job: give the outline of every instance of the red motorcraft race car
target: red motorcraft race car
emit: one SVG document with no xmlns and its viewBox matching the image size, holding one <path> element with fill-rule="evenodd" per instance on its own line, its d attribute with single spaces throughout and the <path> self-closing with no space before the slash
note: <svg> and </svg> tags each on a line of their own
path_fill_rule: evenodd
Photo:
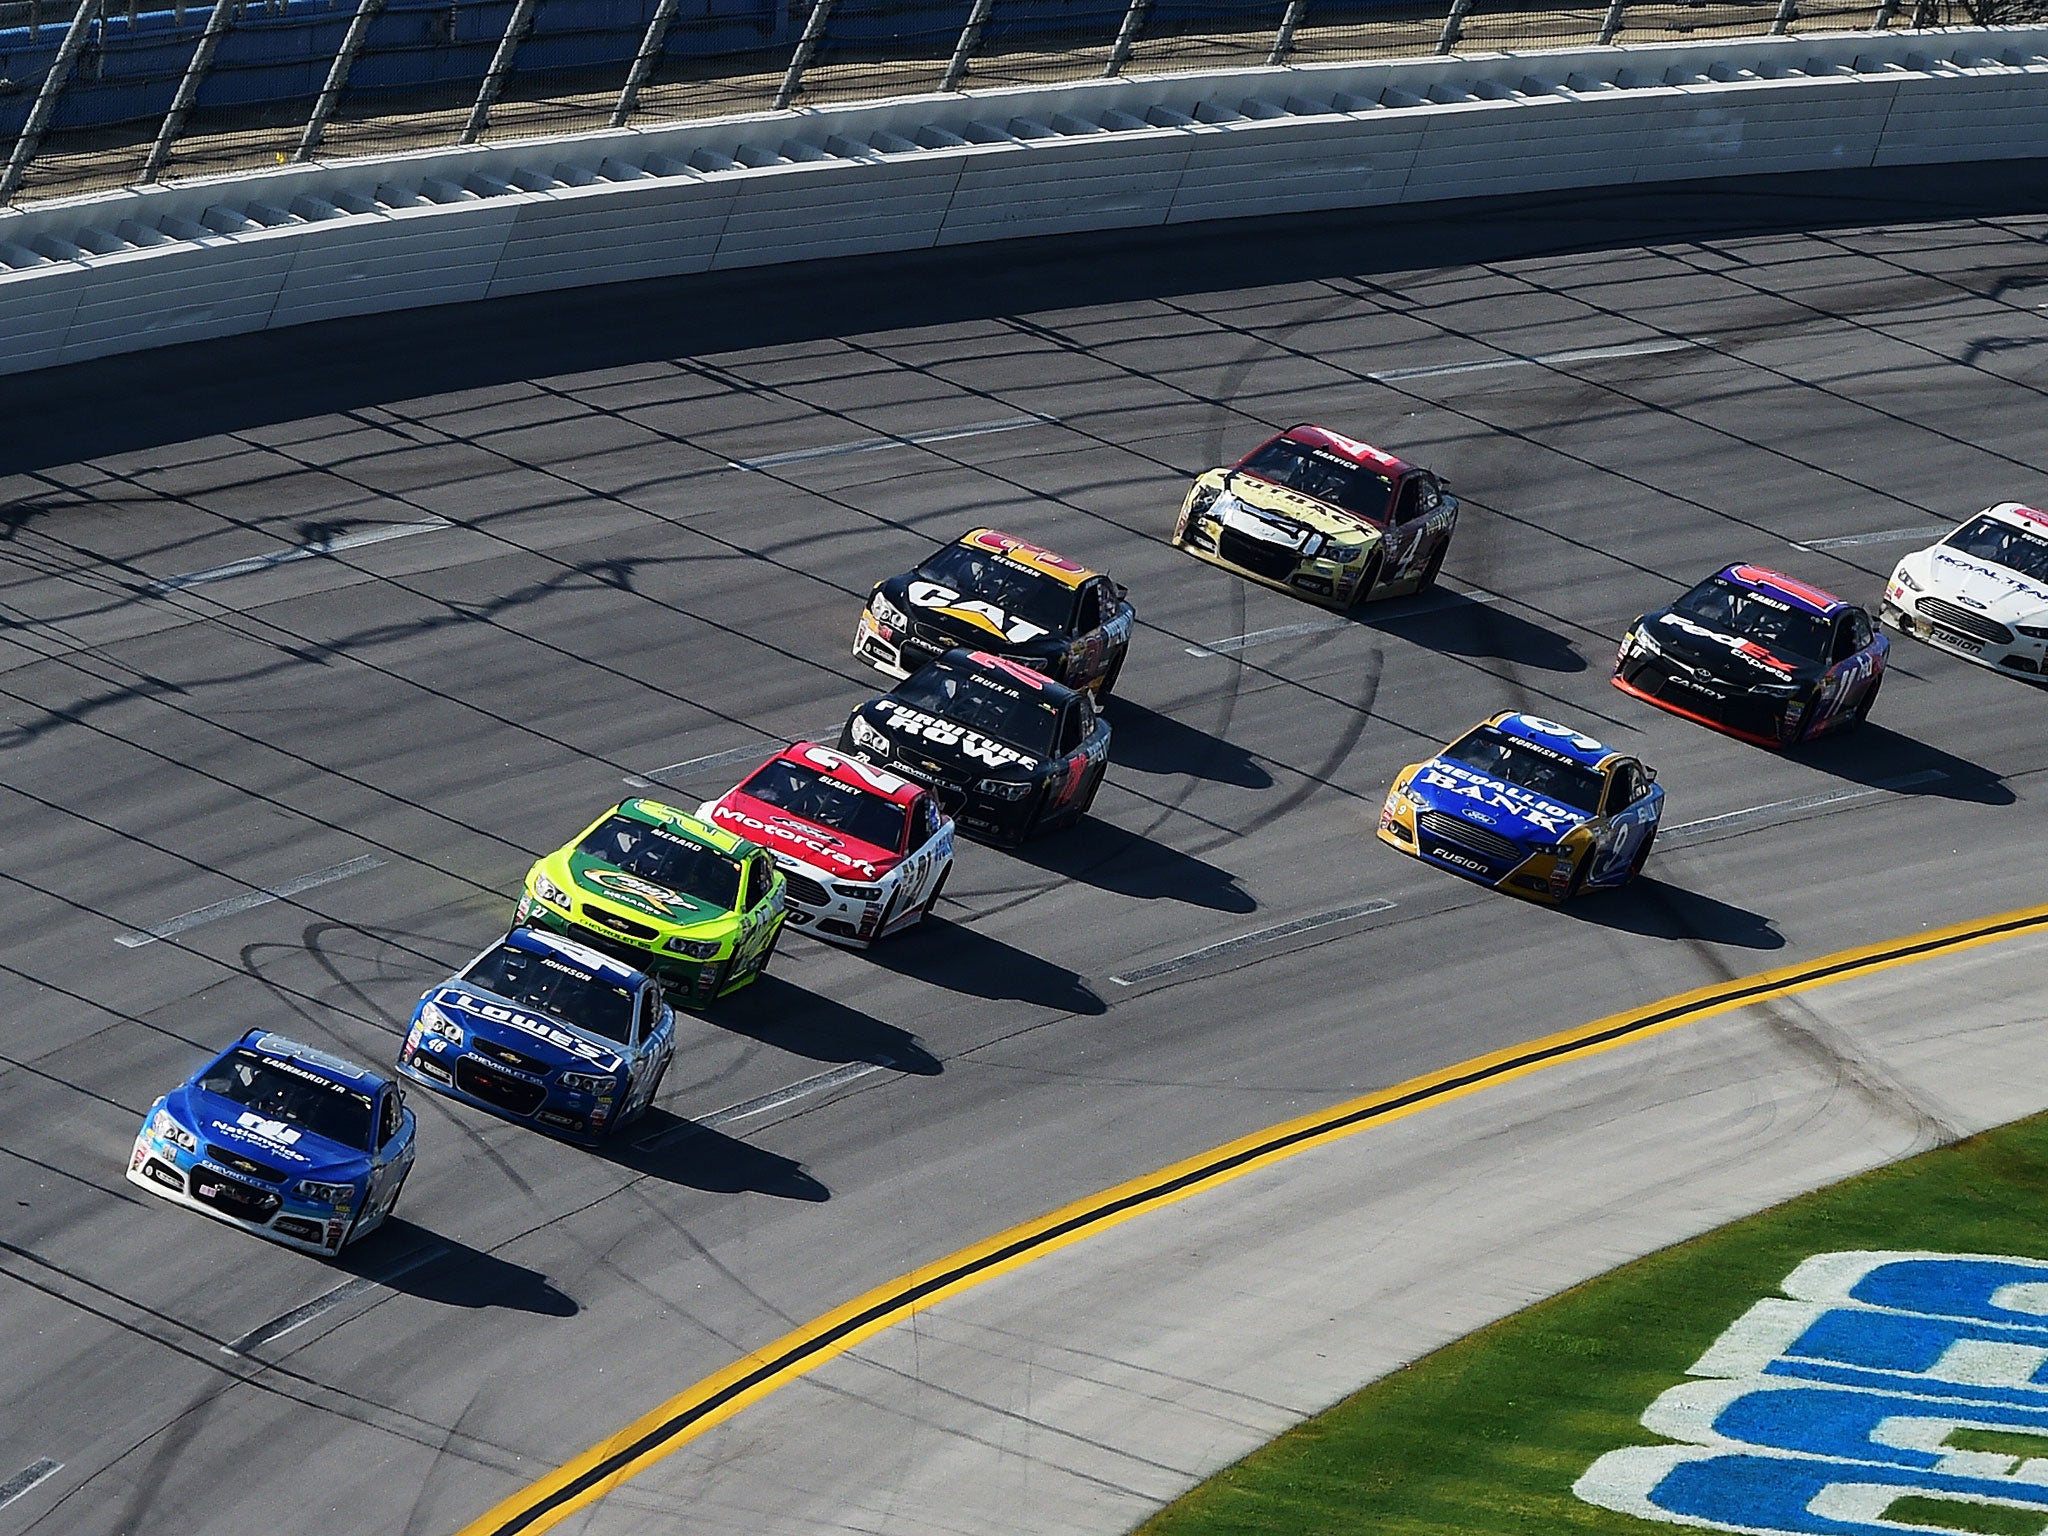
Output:
<svg viewBox="0 0 2048 1536">
<path fill-rule="evenodd" d="M 934 908 L 953 864 L 955 828 L 928 788 L 821 744 L 797 743 L 777 754 L 726 795 L 700 807 L 701 818 L 766 847 L 784 873 L 786 922 L 827 942 L 855 948 L 914 925 Z"/>
</svg>

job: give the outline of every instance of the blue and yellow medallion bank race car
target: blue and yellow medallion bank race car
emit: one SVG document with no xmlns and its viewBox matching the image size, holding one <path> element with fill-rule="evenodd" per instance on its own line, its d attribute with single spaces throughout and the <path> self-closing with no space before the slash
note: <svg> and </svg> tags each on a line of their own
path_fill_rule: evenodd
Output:
<svg viewBox="0 0 2048 1536">
<path fill-rule="evenodd" d="M 1409 766 L 1397 776 L 1381 811 L 1378 838 L 1404 853 L 1501 890 L 1539 900 L 1559 903 L 1586 889 L 1621 887 L 1641 871 L 1655 837 L 1665 797 L 1653 770 L 1583 734 L 1534 716 L 1505 711 L 1480 724 L 1425 762 Z"/>
<path fill-rule="evenodd" d="M 264 1030 L 254 1029 L 151 1106 L 132 1149 L 127 1180 L 162 1198 L 302 1251 L 329 1256 L 378 1227 L 391 1212 L 415 1157 L 415 1120 L 395 1082 L 342 1058 Z"/>
</svg>

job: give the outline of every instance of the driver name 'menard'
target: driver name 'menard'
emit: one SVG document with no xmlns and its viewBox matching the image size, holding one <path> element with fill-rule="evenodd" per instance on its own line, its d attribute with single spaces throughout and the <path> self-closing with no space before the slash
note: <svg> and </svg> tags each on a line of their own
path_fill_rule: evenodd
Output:
<svg viewBox="0 0 2048 1536">
<path fill-rule="evenodd" d="M 921 738 L 935 745 L 956 748 L 964 756 L 992 768 L 1014 766 L 1029 770 L 1038 768 L 1038 760 L 1029 754 L 951 722 L 885 699 L 890 718 L 887 723 L 890 728 L 907 735 Z"/>
<path fill-rule="evenodd" d="M 1587 820 L 1586 814 L 1556 803 L 1525 788 L 1478 773 L 1454 762 L 1439 760 L 1428 763 L 1417 776 L 1419 782 L 1516 815 L 1549 832 L 1566 833 Z"/>
</svg>

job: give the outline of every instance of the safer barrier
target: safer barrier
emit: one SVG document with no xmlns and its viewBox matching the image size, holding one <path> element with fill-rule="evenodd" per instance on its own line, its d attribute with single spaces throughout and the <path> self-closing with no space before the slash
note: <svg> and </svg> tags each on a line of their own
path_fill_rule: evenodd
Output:
<svg viewBox="0 0 2048 1536">
<path fill-rule="evenodd" d="M 0 214 L 0 371 L 16 372 L 119 352 L 344 316 L 649 277 L 1021 237 L 1706 176 L 2030 157 L 2048 143 L 2048 28 L 2015 28 L 1593 49 L 1131 79 L 897 100 L 267 171 L 223 180 L 125 191 Z"/>
</svg>

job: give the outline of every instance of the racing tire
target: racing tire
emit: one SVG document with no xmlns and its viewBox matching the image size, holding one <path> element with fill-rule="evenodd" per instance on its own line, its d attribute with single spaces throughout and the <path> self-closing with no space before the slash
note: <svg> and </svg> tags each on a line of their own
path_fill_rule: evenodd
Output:
<svg viewBox="0 0 2048 1536">
<path fill-rule="evenodd" d="M 1077 824 L 1088 815 L 1094 802 L 1102 781 L 1106 773 L 1106 768 L 1099 765 L 1091 771 L 1090 777 L 1078 799 L 1072 813 L 1071 824 Z"/>
<path fill-rule="evenodd" d="M 715 975 L 713 984 L 709 990 L 703 1006 L 707 1008 L 725 993 L 732 980 L 733 961 L 729 958 L 721 964 Z"/>
<path fill-rule="evenodd" d="M 1840 729 L 1845 734 L 1854 731 L 1864 724 L 1877 698 L 1883 684 L 1883 675 L 1881 672 L 1873 681 L 1854 710 L 1846 717 Z"/>
<path fill-rule="evenodd" d="M 786 930 L 787 924 L 786 920 L 778 925 L 754 969 L 754 975 L 758 977 L 766 973 L 770 963 L 776 952 L 782 933 Z"/>
<path fill-rule="evenodd" d="M 1127 654 L 1127 650 L 1120 654 L 1100 681 L 1095 691 L 1095 697 L 1098 704 L 1108 701 L 1119 679 Z"/>
<path fill-rule="evenodd" d="M 410 1176 L 411 1168 L 407 1168 L 378 1219 L 377 1226 L 381 1227 L 389 1220 L 403 1194 L 405 1185 Z M 338 1258 L 358 1240 L 358 1231 L 367 1208 L 358 1211 L 352 1220 L 342 1241 L 332 1257 Z"/>
<path fill-rule="evenodd" d="M 949 879 L 952 867 L 950 862 L 930 894 L 918 909 L 918 920 L 920 924 L 932 915 Z"/>
<path fill-rule="evenodd" d="M 1438 578 L 1448 547 L 1449 539 L 1440 542 L 1430 556 L 1418 578 L 1415 590 L 1418 594 L 1432 590 Z"/>
<path fill-rule="evenodd" d="M 673 1057 L 663 1062 L 657 1073 L 641 1106 L 629 1120 L 613 1127 L 607 1138 L 612 1139 L 623 1129 L 625 1124 L 635 1123 L 644 1117 L 653 1106 L 662 1088 L 666 1073 Z"/>
<path fill-rule="evenodd" d="M 1575 863 L 1562 902 L 1569 902 L 1580 896 L 1592 862 L 1593 850 L 1590 844 L 1582 853 Z"/>
<path fill-rule="evenodd" d="M 1655 840 L 1658 829 L 1654 825 L 1628 867 L 1627 872 L 1621 884 L 1626 885 L 1634 882 L 1641 874 L 1645 866 Z"/>
<path fill-rule="evenodd" d="M 1369 602 L 1374 588 L 1378 583 L 1383 564 L 1383 555 L 1377 550 L 1370 558 L 1351 599 L 1344 606 L 1344 612 L 1355 614 Z"/>
</svg>

